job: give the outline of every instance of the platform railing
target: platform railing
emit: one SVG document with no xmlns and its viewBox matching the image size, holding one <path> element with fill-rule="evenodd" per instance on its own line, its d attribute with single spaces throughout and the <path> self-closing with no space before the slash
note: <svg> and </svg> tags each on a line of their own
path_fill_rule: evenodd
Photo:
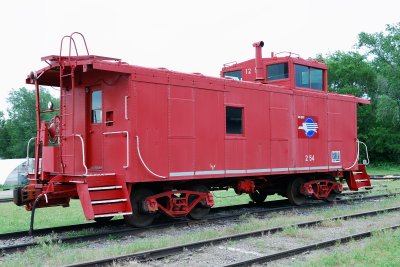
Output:
<svg viewBox="0 0 400 267">
<path fill-rule="evenodd" d="M 85 170 L 84 176 L 85 175 L 89 174 L 88 173 L 88 169 L 86 164 L 85 155 L 84 141 L 83 140 L 82 135 L 78 134 L 72 134 L 68 135 L 64 135 L 61 137 L 77 137 L 79 138 L 81 142 L 82 152 L 82 164 Z"/>
</svg>

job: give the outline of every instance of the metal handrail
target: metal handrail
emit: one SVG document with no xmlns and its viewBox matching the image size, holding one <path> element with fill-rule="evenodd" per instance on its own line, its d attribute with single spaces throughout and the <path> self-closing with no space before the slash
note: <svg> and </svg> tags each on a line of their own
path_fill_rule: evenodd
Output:
<svg viewBox="0 0 400 267">
<path fill-rule="evenodd" d="M 70 36 L 72 40 L 74 40 L 72 36 L 75 34 L 79 34 L 82 38 L 84 42 L 87 54 L 88 56 L 89 54 L 89 50 L 88 52 L 87 44 L 85 38 L 82 33 L 78 32 L 73 32 Z M 70 41 L 70 47 L 71 45 L 71 39 Z"/>
<path fill-rule="evenodd" d="M 350 169 L 354 167 L 358 162 L 359 161 L 360 149 L 360 144 L 363 144 L 365 148 L 367 160 L 364 165 L 368 165 L 369 163 L 368 147 L 367 146 L 364 142 L 362 142 L 357 139 L 356 141 L 357 149 L 357 154 L 356 158 L 354 162 L 350 167 L 344 168 L 345 169 Z"/>
<path fill-rule="evenodd" d="M 31 138 L 30 138 L 27 144 L 27 158 L 26 156 L 27 160 L 27 164 L 26 167 L 29 167 L 29 150 L 30 142 L 38 137 L 33 137 Z"/>
<path fill-rule="evenodd" d="M 125 114 L 125 119 L 128 120 L 128 97 L 130 96 L 125 96 L 124 101 L 125 99 L 124 106 L 125 110 L 124 114 L 125 112 L 124 116 Z"/>
<path fill-rule="evenodd" d="M 73 39 L 73 35 L 78 34 L 82 37 L 85 47 L 87 55 L 90 56 L 87 45 L 85 38 L 82 33 L 78 32 L 73 32 L 72 34 L 63 36 L 61 40 L 60 51 L 60 56 L 59 54 L 60 59 L 61 59 L 63 44 L 65 38 L 69 38 L 70 42 L 69 43 L 69 49 L 68 60 L 70 63 L 71 54 L 71 50 L 72 44 L 74 45 L 76 56 L 79 56 L 76 43 L 74 37 Z"/>
<path fill-rule="evenodd" d="M 85 169 L 85 171 L 84 175 L 87 175 L 88 174 L 88 170 L 85 159 L 85 155 L 84 142 L 82 136 L 83 135 L 77 134 L 72 134 L 70 135 L 63 135 L 63 137 L 79 137 L 81 142 L 82 148 L 82 163 Z"/>
<path fill-rule="evenodd" d="M 114 131 L 112 132 L 106 132 L 102 133 L 105 135 L 118 134 L 126 134 L 127 141 L 126 142 L 126 165 L 123 166 L 123 168 L 128 168 L 129 166 L 130 157 L 129 148 L 129 132 L 127 131 Z"/>
<path fill-rule="evenodd" d="M 69 38 L 70 40 L 69 55 L 70 58 L 71 52 L 71 38 L 72 40 L 72 41 L 74 44 L 76 54 L 78 57 L 78 53 L 75 41 L 71 36 L 66 35 L 64 36 L 63 36 L 61 40 L 60 51 L 59 57 L 61 58 L 62 54 L 63 43 L 65 38 Z"/>
<path fill-rule="evenodd" d="M 141 155 L 139 145 L 139 136 L 136 135 L 137 145 L 137 152 L 140 160 L 142 164 L 148 172 L 155 176 L 159 178 L 163 178 L 164 179 L 168 177 L 160 175 L 159 175 L 150 170 L 150 169 L 145 163 Z"/>
</svg>

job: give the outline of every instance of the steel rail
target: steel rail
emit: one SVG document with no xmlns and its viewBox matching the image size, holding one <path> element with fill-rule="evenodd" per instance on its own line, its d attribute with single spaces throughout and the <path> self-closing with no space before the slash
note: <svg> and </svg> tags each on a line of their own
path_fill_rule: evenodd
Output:
<svg viewBox="0 0 400 267">
<path fill-rule="evenodd" d="M 216 217 L 210 217 L 200 221 L 195 221 L 185 218 L 181 220 L 169 220 L 168 222 L 164 223 L 155 224 L 147 227 L 139 228 L 135 228 L 128 226 L 122 228 L 105 231 L 88 235 L 68 237 L 58 238 L 53 239 L 52 241 L 56 241 L 64 243 L 76 243 L 97 240 L 103 238 L 109 237 L 111 235 L 121 236 L 131 234 L 139 234 L 150 230 L 163 229 L 169 227 L 176 226 L 184 226 L 196 223 L 212 222 L 230 219 L 234 218 L 238 218 L 244 214 L 242 213 L 238 214 L 234 214 L 224 215 Z M 12 245 L 0 247 L 0 251 L 4 253 L 13 253 L 18 251 L 22 251 L 30 247 L 36 246 L 40 243 L 34 241 Z M 251 214 L 264 214 L 270 212 L 276 211 L 289 210 L 297 207 L 294 206 L 287 206 L 287 201 L 275 201 L 286 205 L 286 206 L 280 206 L 273 208 L 267 208 L 260 211 L 255 211 Z M 222 210 L 221 212 L 232 210 L 232 206 L 228 206 L 226 210 Z M 240 209 L 246 207 L 248 205 L 237 205 Z M 22 236 L 28 236 L 28 231 L 23 231 L 24 235 Z M 92 227 L 97 223 L 87 223 Z M 118 222 L 122 225 L 123 220 L 116 221 L 114 222 Z M 9 236 L 9 238 L 14 238 L 7 234 L 3 234 Z M 307 205 L 302 206 L 307 208 Z M 73 228 L 73 225 L 69 227 Z"/>
<path fill-rule="evenodd" d="M 37 229 L 35 231 L 35 235 L 44 235 L 54 233 L 62 233 L 72 231 L 76 231 L 93 228 L 105 226 L 119 226 L 124 224 L 124 219 L 117 219 L 119 220 L 114 220 L 105 224 L 103 223 L 98 223 L 94 222 L 63 226 L 47 228 Z M 285 200 L 277 200 L 273 201 L 269 201 L 259 204 L 253 203 L 236 205 L 213 208 L 210 212 L 212 214 L 220 212 L 241 209 L 255 208 L 259 207 L 263 207 L 267 204 L 269 209 L 263 212 L 272 211 L 278 211 L 279 209 L 283 210 L 289 208 L 299 208 L 294 206 L 286 207 L 279 207 L 272 210 L 270 206 L 279 206 L 281 203 L 286 205 L 289 203 Z M 16 232 L 12 232 L 4 233 L 0 234 L 0 240 L 10 239 L 14 239 L 29 236 L 28 231 L 18 231 Z M 360 192 L 343 193 L 338 196 L 338 200 L 343 201 L 351 201 L 346 199 L 341 199 L 341 197 L 348 196 L 359 196 L 370 193 L 369 191 L 358 191 Z M 395 196 L 396 193 L 392 194 L 387 194 L 372 196 L 367 196 L 362 199 L 385 197 L 390 196 Z M 0 199 L 0 203 L 12 202 L 14 198 L 3 198 L 5 199 Z M 323 202 L 311 204 L 312 205 L 322 205 L 327 204 Z M 156 225 L 146 228 L 146 229 L 154 227 L 160 227 Z M 310 204 L 306 204 L 305 207 L 308 207 Z M 172 222 L 176 225 L 178 222 Z M 193 220 L 189 222 L 195 223 Z"/>
<path fill-rule="evenodd" d="M 214 222 L 237 219 L 244 214 L 242 213 L 238 214 L 229 214 L 212 217 L 212 216 L 200 221 L 195 221 L 187 219 L 177 220 L 170 220 L 165 223 L 156 224 L 143 228 L 137 228 L 127 227 L 105 231 L 88 235 L 69 237 L 55 238 L 53 241 L 65 243 L 76 243 L 96 240 L 107 237 L 111 235 L 122 236 L 130 234 L 137 234 L 145 232 L 149 230 L 163 229 L 169 227 L 174 226 L 174 227 L 207 222 Z M 225 211 L 239 210 L 243 208 L 246 209 L 246 213 L 250 213 L 253 215 L 260 216 L 272 212 L 296 209 L 300 209 L 318 206 L 323 206 L 331 204 L 326 202 L 309 203 L 302 206 L 295 206 L 291 205 L 287 206 L 289 202 L 286 200 L 270 201 L 269 204 L 275 203 L 276 207 L 270 207 L 266 208 L 265 206 L 254 204 L 253 205 L 245 204 L 232 206 L 222 207 L 214 209 L 214 214 L 222 213 Z M 37 246 L 39 242 L 33 241 L 23 243 L 0 247 L 0 251 L 4 253 L 13 253 L 19 251 L 23 251 L 27 248 Z M 341 204 L 345 204 L 354 201 L 376 199 L 398 195 L 395 193 L 372 196 L 361 196 L 357 198 L 345 199 L 338 200 L 334 203 Z M 21 232 L 1 234 L 0 239 L 17 238 L 11 234 L 17 234 L 21 237 L 28 236 L 28 231 L 21 231 Z M 87 223 L 81 225 L 84 230 L 100 224 L 96 223 Z M 122 225 L 123 220 L 119 220 L 117 221 L 112 221 L 113 225 Z M 48 228 L 50 229 L 38 229 L 43 231 L 45 230 L 53 232 L 58 228 Z M 248 211 L 248 209 L 252 207 L 257 208 L 262 208 L 262 210 Z M 73 231 L 75 225 L 65 227 L 70 231 Z M 58 227 L 64 231 L 63 227 Z"/>
<path fill-rule="evenodd" d="M 333 239 L 321 242 L 311 244 L 311 245 L 304 246 L 267 255 L 227 265 L 224 267 L 249 266 L 256 264 L 265 263 L 277 260 L 286 258 L 303 253 L 317 250 L 334 246 L 338 244 L 344 244 L 355 240 L 359 240 L 364 239 L 370 237 L 377 232 L 381 232 L 391 230 L 395 230 L 400 228 L 400 224 L 389 227 L 382 228 L 361 233 L 347 236 L 341 238 Z"/>
<path fill-rule="evenodd" d="M 330 204 L 325 202 L 315 202 L 307 203 L 301 207 L 291 205 L 287 200 L 276 200 L 260 203 L 252 203 L 218 207 L 210 209 L 210 215 L 231 211 L 243 209 L 260 208 L 264 208 L 264 211 L 253 211 L 249 210 L 248 212 L 268 212 L 279 211 L 288 209 L 299 208 Z M 124 219 L 118 219 L 105 223 L 92 222 L 86 223 L 46 228 L 35 229 L 35 236 L 40 236 L 55 233 L 61 234 L 61 233 L 73 231 L 78 231 L 93 228 L 107 226 L 111 227 L 124 225 Z M 341 197 L 350 195 L 356 197 L 356 201 L 365 199 L 367 200 L 371 197 L 373 198 L 371 199 L 388 197 L 397 195 L 397 193 L 376 195 L 374 196 L 361 196 L 369 192 L 365 191 L 360 191 L 362 192 L 345 193 L 338 196 L 337 202 L 339 203 L 353 200 L 355 198 L 347 199 L 341 199 Z M 29 231 L 19 231 L 0 234 L 0 240 L 21 238 L 29 236 Z M 190 223 L 203 222 L 199 221 L 185 220 L 184 222 L 180 221 L 177 222 L 176 219 L 167 219 L 176 225 L 179 223 Z M 154 227 L 160 227 L 156 224 L 145 228 L 146 229 L 151 229 Z M 204 220 L 210 220 L 209 217 Z M 161 223 L 159 224 L 165 225 L 165 223 Z M 128 229 L 136 229 L 131 227 Z"/>
<path fill-rule="evenodd" d="M 370 179 L 373 180 L 396 180 L 400 179 L 400 175 L 399 174 L 396 174 L 392 175 L 370 175 Z"/>
<path fill-rule="evenodd" d="M 13 202 L 13 198 L 0 198 L 0 203 L 6 203 Z"/>
<path fill-rule="evenodd" d="M 38 236 L 55 233 L 62 233 L 72 231 L 76 231 L 105 226 L 120 226 L 124 224 L 124 219 L 117 219 L 106 223 L 92 222 L 73 225 L 70 225 L 55 227 L 35 229 L 35 236 Z M 280 207 L 283 205 L 287 206 L 289 202 L 286 200 L 273 200 L 275 201 L 270 201 L 259 204 L 251 203 L 247 204 L 243 204 L 228 206 L 219 207 L 211 209 L 210 212 L 212 214 L 220 213 L 221 212 L 234 210 L 254 208 L 262 208 L 264 207 L 271 211 L 271 206 L 277 210 L 288 208 L 287 207 Z M 28 231 L 19 231 L 15 232 L 11 232 L 5 233 L 0 234 L 0 240 L 20 238 L 29 236 Z M 152 226 L 144 228 L 149 230 Z M 158 227 L 157 223 L 154 227 Z M 131 227 L 128 229 L 136 229 Z M 266 204 L 269 207 L 265 207 Z M 175 220 L 174 218 L 169 220 Z M 291 206 L 289 208 L 293 208 Z"/>
<path fill-rule="evenodd" d="M 132 260 L 139 262 L 146 262 L 152 260 L 156 260 L 175 255 L 185 251 L 201 248 L 205 246 L 216 245 L 224 242 L 241 240 L 252 237 L 259 237 L 280 232 L 289 227 L 303 228 L 318 225 L 325 221 L 334 220 L 344 220 L 368 216 L 374 216 L 383 213 L 391 212 L 400 210 L 400 206 L 383 209 L 341 216 L 333 217 L 331 218 L 306 222 L 278 227 L 260 230 L 217 238 L 201 241 L 175 246 L 160 249 L 150 250 L 142 252 L 107 258 L 93 261 L 89 261 L 68 265 L 66 267 L 96 266 L 101 266 L 120 263 Z M 332 241 L 334 245 L 336 240 Z M 244 262 L 247 266 L 247 261 Z M 352 237 L 345 237 L 350 239 Z M 375 231 L 371 231 L 370 233 Z"/>
<path fill-rule="evenodd" d="M 318 206 L 329 205 L 329 202 L 312 201 L 301 206 L 292 206 L 285 198 L 284 200 L 277 200 L 260 203 L 252 203 L 227 206 L 212 208 L 208 217 L 200 221 L 196 221 L 185 219 L 178 220 L 166 218 L 169 223 L 161 223 L 152 225 L 148 227 L 138 229 L 147 229 L 145 230 L 171 226 L 177 226 L 183 224 L 189 224 L 200 223 L 204 221 L 218 220 L 218 218 L 209 218 L 215 214 L 242 209 L 246 209 L 246 213 L 264 213 L 277 211 L 281 211 L 289 209 L 296 209 L 307 208 L 313 206 Z M 112 227 L 115 226 L 121 226 L 125 224 L 123 218 L 105 223 L 92 222 L 73 225 L 69 225 L 56 227 L 37 229 L 35 231 L 35 236 L 40 236 L 55 233 L 59 234 L 72 231 L 78 231 L 92 228 L 108 226 Z M 368 192 L 364 191 L 359 192 L 340 194 L 335 202 L 335 203 L 342 204 L 353 201 L 376 199 L 399 195 L 400 193 L 391 193 L 368 196 L 362 196 Z M 0 240 L 13 239 L 30 236 L 28 231 L 19 231 L 0 234 Z M 248 210 L 254 208 L 261 208 L 264 209 L 260 211 Z M 344 199 L 340 197 L 350 195 L 353 197 Z M 224 215 L 224 218 L 236 216 L 237 215 Z M 133 231 L 137 228 L 130 227 L 128 229 Z M 107 234 L 113 234 L 113 231 L 107 231 Z"/>
</svg>

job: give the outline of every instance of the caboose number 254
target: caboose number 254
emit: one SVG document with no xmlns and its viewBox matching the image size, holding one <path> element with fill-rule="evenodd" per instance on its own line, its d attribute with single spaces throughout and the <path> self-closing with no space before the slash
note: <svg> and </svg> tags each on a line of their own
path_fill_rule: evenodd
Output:
<svg viewBox="0 0 400 267">
<path fill-rule="evenodd" d="M 371 185 L 364 165 L 359 164 L 359 143 L 357 137 L 357 104 L 369 104 L 367 100 L 348 95 L 340 95 L 327 92 L 327 67 L 320 62 L 303 59 L 294 55 L 262 57 L 263 42 L 254 43 L 256 58 L 244 62 L 225 65 L 219 77 L 208 77 L 198 73 L 181 73 L 162 68 L 146 68 L 127 64 L 119 59 L 90 55 L 83 35 L 75 32 L 61 40 L 60 54 L 43 57 L 48 66 L 30 74 L 25 82 L 36 85 L 37 134 L 35 138 L 35 152 L 34 171 L 29 176 L 29 185 L 15 190 L 13 199 L 17 205 L 25 205 L 28 210 L 52 206 L 68 206 L 71 198 L 79 198 L 87 220 L 105 221 L 122 214 L 128 224 L 141 227 L 151 224 L 157 213 L 161 212 L 171 217 L 188 216 L 194 219 L 200 219 L 207 215 L 214 202 L 211 191 L 233 188 L 237 194 L 247 193 L 254 202 L 263 202 L 268 195 L 279 194 L 288 198 L 291 203 L 301 205 L 307 197 L 329 201 L 342 191 L 342 181 L 346 181 L 351 191 Z M 40 110 L 39 85 L 60 87 L 60 107 L 56 109 L 50 105 L 47 110 Z M 88 55 L 79 55 L 74 37 L 81 37 Z M 41 121 L 42 112 L 59 112 L 50 122 Z M 69 55 L 62 56 L 63 41 L 69 42 Z"/>
</svg>

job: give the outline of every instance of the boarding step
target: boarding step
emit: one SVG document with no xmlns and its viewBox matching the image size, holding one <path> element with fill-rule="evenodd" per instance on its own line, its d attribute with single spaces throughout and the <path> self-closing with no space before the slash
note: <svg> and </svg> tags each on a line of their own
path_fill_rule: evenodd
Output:
<svg viewBox="0 0 400 267">
<path fill-rule="evenodd" d="M 90 173 L 86 175 L 86 179 L 89 188 L 100 187 L 107 187 L 119 185 L 119 183 L 117 181 L 117 176 L 113 173 L 100 173 L 96 174 L 92 173 Z"/>
<path fill-rule="evenodd" d="M 366 188 L 370 189 L 371 187 L 371 183 L 370 178 L 366 171 L 365 166 L 366 165 L 358 164 L 357 169 L 350 172 L 350 175 L 347 180 L 347 183 L 350 189 L 350 190 L 354 190 L 357 191 L 357 190 L 362 188 Z"/>
<path fill-rule="evenodd" d="M 131 214 L 132 210 L 129 193 L 127 187 L 125 179 L 123 176 L 119 176 L 112 173 L 103 174 L 99 173 L 94 174 L 90 173 L 85 177 L 86 183 L 84 184 L 77 184 L 78 193 L 86 218 L 90 220 L 101 217 L 109 217 L 119 215 L 124 215 Z"/>
<path fill-rule="evenodd" d="M 122 215 L 130 215 L 133 213 L 131 212 L 118 212 L 120 213 L 116 213 L 100 214 L 94 215 L 94 218 L 108 217 L 112 217 Z"/>
<path fill-rule="evenodd" d="M 109 190 L 122 189 L 122 186 L 106 186 L 102 187 L 93 187 L 87 189 L 90 191 L 94 191 Z"/>
<path fill-rule="evenodd" d="M 121 202 L 125 202 L 128 200 L 126 199 L 105 199 L 107 200 L 102 200 L 92 201 L 91 203 L 92 205 L 103 204 L 114 203 Z"/>
</svg>

